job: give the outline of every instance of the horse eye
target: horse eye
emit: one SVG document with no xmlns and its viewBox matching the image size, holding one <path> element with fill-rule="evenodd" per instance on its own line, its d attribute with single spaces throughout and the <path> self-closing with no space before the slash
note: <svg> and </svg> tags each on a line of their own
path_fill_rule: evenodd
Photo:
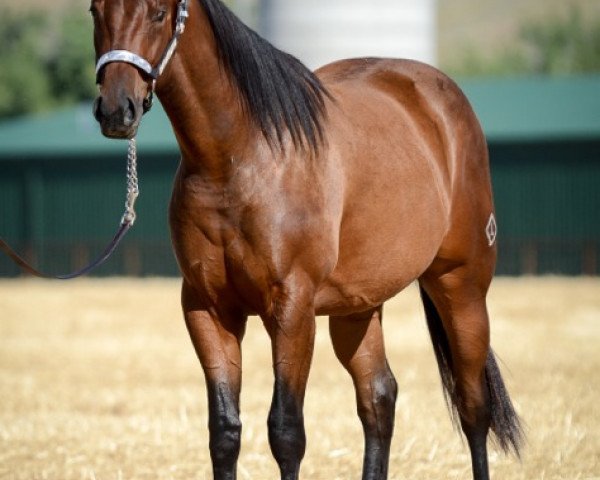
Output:
<svg viewBox="0 0 600 480">
<path fill-rule="evenodd" d="M 165 10 L 167 9 L 160 9 L 155 15 L 153 19 L 153 20 L 157 22 L 161 22 L 165 19 L 167 11 Z"/>
</svg>

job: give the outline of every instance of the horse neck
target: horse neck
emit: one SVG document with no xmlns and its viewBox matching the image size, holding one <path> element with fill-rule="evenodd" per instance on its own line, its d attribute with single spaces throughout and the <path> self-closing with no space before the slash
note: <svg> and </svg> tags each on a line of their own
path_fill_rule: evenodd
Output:
<svg viewBox="0 0 600 480">
<path fill-rule="evenodd" d="M 241 106 L 238 94 L 219 60 L 217 49 L 210 25 L 199 2 L 191 2 L 192 6 L 186 29 L 177 48 L 176 54 L 157 86 L 157 93 L 171 122 L 182 153 L 182 166 L 188 170 L 198 172 L 217 178 L 226 176 L 231 164 L 231 159 L 239 157 L 246 148 L 251 137 L 249 131 L 251 127 Z"/>
</svg>

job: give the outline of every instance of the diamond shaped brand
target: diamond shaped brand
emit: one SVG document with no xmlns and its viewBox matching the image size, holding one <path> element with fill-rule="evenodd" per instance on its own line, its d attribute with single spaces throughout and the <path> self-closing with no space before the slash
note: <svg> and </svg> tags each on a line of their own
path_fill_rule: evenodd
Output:
<svg viewBox="0 0 600 480">
<path fill-rule="evenodd" d="M 496 220 L 494 214 L 492 213 L 486 227 L 486 234 L 488 241 L 488 243 L 490 247 L 494 245 L 496 241 L 498 231 L 497 226 Z"/>
</svg>

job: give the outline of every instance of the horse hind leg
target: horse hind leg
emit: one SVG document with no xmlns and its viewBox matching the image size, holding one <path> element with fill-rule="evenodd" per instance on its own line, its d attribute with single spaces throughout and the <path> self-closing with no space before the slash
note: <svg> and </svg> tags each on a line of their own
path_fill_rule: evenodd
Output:
<svg viewBox="0 0 600 480">
<path fill-rule="evenodd" d="M 383 480 L 387 479 L 390 449 L 394 425 L 395 404 L 397 393 L 397 384 L 386 360 L 382 330 L 382 306 L 373 310 L 344 317 L 330 317 L 330 333 L 336 356 L 352 377 L 356 391 L 357 408 L 363 427 L 365 439 L 365 447 L 362 480 Z"/>
<path fill-rule="evenodd" d="M 487 457 L 487 439 L 490 428 L 501 448 L 506 452 L 512 451 L 518 456 L 523 436 L 520 422 L 505 387 L 489 342 L 489 321 L 485 298 L 490 281 L 481 281 L 481 274 L 477 274 L 471 266 L 463 265 L 442 273 L 427 272 L 420 280 L 421 295 L 448 405 L 455 421 L 460 424 L 470 447 L 474 480 L 489 480 Z"/>
</svg>

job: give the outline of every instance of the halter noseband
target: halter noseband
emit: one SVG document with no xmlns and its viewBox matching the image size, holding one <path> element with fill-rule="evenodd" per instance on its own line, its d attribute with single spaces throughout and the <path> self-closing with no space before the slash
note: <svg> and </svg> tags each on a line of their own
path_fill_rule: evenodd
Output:
<svg viewBox="0 0 600 480">
<path fill-rule="evenodd" d="M 189 15 L 188 8 L 188 0 L 179 0 L 178 5 L 176 24 L 174 33 L 171 39 L 167 45 L 156 67 L 152 67 L 151 63 L 139 55 L 127 50 L 112 50 L 102 55 L 99 59 L 96 65 L 96 71 L 97 83 L 99 83 L 99 73 L 106 64 L 117 62 L 128 63 L 138 68 L 147 74 L 152 80 L 152 88 L 148 97 L 144 101 L 144 113 L 151 109 L 152 103 L 152 99 L 157 80 L 163 72 L 174 53 L 178 43 L 179 38 L 183 33 L 185 29 L 185 24 Z"/>
</svg>

